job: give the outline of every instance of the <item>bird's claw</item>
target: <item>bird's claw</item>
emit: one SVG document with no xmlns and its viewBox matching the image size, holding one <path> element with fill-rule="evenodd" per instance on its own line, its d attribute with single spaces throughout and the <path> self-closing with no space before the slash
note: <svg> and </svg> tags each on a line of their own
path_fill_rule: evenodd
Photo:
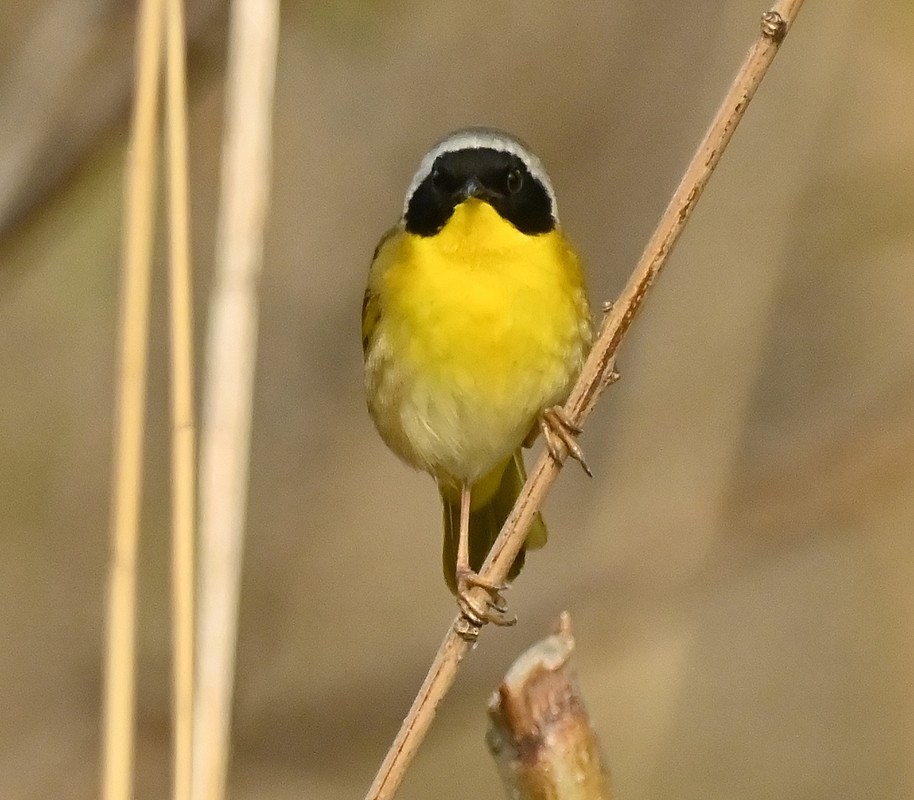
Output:
<svg viewBox="0 0 914 800">
<path fill-rule="evenodd" d="M 557 463 L 561 463 L 563 458 L 562 445 L 566 449 L 569 455 L 580 463 L 586 474 L 592 478 L 593 474 L 587 463 L 582 449 L 574 437 L 581 432 L 581 428 L 570 419 L 562 407 L 554 406 L 543 411 L 539 420 L 546 446 L 551 456 Z"/>
<path fill-rule="evenodd" d="M 462 614 L 472 626 L 479 628 L 488 623 L 504 626 L 514 625 L 517 621 L 516 616 L 507 613 L 507 603 L 501 593 L 508 588 L 507 584 L 494 582 L 484 579 L 476 572 L 469 570 L 457 572 L 457 602 Z M 472 591 L 477 588 L 485 590 L 486 596 L 482 599 Z"/>
</svg>

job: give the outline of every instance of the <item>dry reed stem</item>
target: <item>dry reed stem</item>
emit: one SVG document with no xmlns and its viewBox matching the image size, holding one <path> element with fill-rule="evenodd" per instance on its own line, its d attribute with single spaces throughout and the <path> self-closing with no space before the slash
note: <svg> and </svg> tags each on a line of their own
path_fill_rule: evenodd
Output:
<svg viewBox="0 0 914 800">
<path fill-rule="evenodd" d="M 168 186 L 171 354 L 171 398 L 172 576 L 173 712 L 173 800 L 190 800 L 191 783 L 194 676 L 194 590 L 196 469 L 195 465 L 196 438 L 194 404 L 192 287 L 190 255 L 187 105 L 184 9 L 183 0 L 166 0 L 166 138 L 168 158 Z"/>
<path fill-rule="evenodd" d="M 115 457 L 112 493 L 112 550 L 110 558 L 107 611 L 106 672 L 104 707 L 102 798 L 106 800 L 131 800 L 133 789 L 134 729 L 135 705 L 136 567 L 142 485 L 142 467 L 151 263 L 154 227 L 158 89 L 162 46 L 163 0 L 142 0 L 137 20 L 137 57 L 135 95 L 131 123 L 130 146 L 125 178 L 124 241 L 119 332 L 119 362 Z"/>
<path fill-rule="evenodd" d="M 652 282 L 664 264 L 690 216 L 699 197 L 802 5 L 802 0 L 780 0 L 762 16 L 761 29 L 671 199 L 620 297 L 607 311 L 597 339 L 564 408 L 573 423 L 583 424 L 599 397 L 614 378 L 613 362 L 617 351 Z M 388 800 L 394 795 L 430 725 L 438 705 L 451 687 L 460 663 L 480 631 L 459 615 L 447 632 L 418 693 L 367 794 L 365 800 Z M 515 505 L 481 570 L 482 579 L 496 583 L 503 581 L 528 532 L 531 522 L 562 467 L 545 450 L 536 462 Z M 481 590 L 476 590 L 479 601 L 485 601 Z"/>
<path fill-rule="evenodd" d="M 226 787 L 246 499 L 253 385 L 257 338 L 257 285 L 262 261 L 263 235 L 270 179 L 272 106 L 279 18 L 279 0 L 236 0 L 231 9 L 221 194 L 214 283 L 209 312 L 201 448 L 200 499 L 200 571 L 193 748 L 192 797 L 196 800 L 222 800 Z"/>
<path fill-rule="evenodd" d="M 612 800 L 608 771 L 604 763 L 598 739 L 590 721 L 571 661 L 575 645 L 568 613 L 563 611 L 552 634 L 531 647 L 515 660 L 488 703 L 489 725 L 486 742 L 499 770 L 507 797 L 516 800 Z"/>
</svg>

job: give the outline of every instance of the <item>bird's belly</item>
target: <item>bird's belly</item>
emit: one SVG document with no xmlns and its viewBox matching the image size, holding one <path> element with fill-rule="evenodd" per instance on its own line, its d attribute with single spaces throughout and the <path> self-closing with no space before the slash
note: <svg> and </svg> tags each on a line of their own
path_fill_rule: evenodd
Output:
<svg viewBox="0 0 914 800">
<path fill-rule="evenodd" d="M 404 460 L 439 477 L 474 483 L 519 446 L 545 407 L 563 401 L 579 372 L 590 337 L 589 314 L 577 260 L 558 232 L 534 236 L 522 235 L 485 203 L 461 204 L 444 230 L 431 237 L 403 235 L 389 251 L 390 264 L 375 283 L 380 311 L 366 362 L 366 377 L 370 411 L 385 442 Z"/>
<path fill-rule="evenodd" d="M 373 414 L 384 439 L 405 460 L 436 475 L 473 483 L 519 446 L 534 424 L 541 409 L 563 400 L 583 358 L 583 347 L 568 330 L 557 330 L 557 321 L 511 309 L 478 309 L 472 314 L 465 306 L 456 314 L 439 313 L 428 325 L 391 348 L 401 356 L 378 364 Z"/>
</svg>

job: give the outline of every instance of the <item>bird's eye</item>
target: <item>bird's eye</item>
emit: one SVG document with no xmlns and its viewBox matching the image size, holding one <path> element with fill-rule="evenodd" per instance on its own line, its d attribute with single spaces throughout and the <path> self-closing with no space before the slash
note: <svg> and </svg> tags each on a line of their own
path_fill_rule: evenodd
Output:
<svg viewBox="0 0 914 800">
<path fill-rule="evenodd" d="M 506 186 L 510 194 L 515 194 L 519 192 L 523 186 L 523 174 L 519 169 L 513 168 L 508 171 L 506 178 Z"/>
<path fill-rule="evenodd" d="M 431 175 L 431 179 L 434 186 L 439 189 L 444 189 L 447 177 L 441 167 L 437 165 L 432 167 Z"/>
</svg>

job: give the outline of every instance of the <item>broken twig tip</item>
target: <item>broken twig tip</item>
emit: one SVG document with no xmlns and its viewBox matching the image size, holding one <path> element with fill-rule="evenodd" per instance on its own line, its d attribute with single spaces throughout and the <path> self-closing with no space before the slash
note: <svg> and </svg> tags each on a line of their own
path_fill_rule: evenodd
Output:
<svg viewBox="0 0 914 800">
<path fill-rule="evenodd" d="M 488 702 L 489 724 L 486 740 L 497 766 L 508 797 L 518 800 L 611 800 L 608 771 L 576 680 L 572 659 L 574 644 L 569 613 L 563 612 L 553 627 L 551 634 L 528 649 L 513 664 Z"/>
<path fill-rule="evenodd" d="M 554 624 L 552 631 L 554 635 L 560 636 L 573 642 L 573 638 L 570 613 L 567 611 L 562 611 Z"/>
</svg>

